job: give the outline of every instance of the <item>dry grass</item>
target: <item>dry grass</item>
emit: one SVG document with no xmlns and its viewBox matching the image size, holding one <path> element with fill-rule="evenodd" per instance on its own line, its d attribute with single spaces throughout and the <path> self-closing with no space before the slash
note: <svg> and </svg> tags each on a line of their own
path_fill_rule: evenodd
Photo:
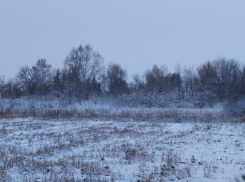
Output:
<svg viewBox="0 0 245 182">
<path fill-rule="evenodd" d="M 219 126 L 211 123 L 201 123 L 192 124 L 189 129 L 177 131 L 169 129 L 171 123 L 161 122 L 140 122 L 136 120 L 124 121 L 93 121 L 74 118 L 70 120 L 62 119 L 45 120 L 40 120 L 24 119 L 4 120 L 0 120 L 1 125 L 0 132 L 0 172 L 1 180 L 11 182 L 15 176 L 20 182 L 25 181 L 36 182 L 57 181 L 135 181 L 145 182 L 156 181 L 187 181 L 197 174 L 196 170 L 202 171 L 204 179 L 214 178 L 212 177 L 222 169 L 213 163 L 192 153 L 187 152 L 189 147 L 199 143 L 203 143 L 208 146 L 213 142 L 212 133 L 219 131 Z M 169 118 L 178 116 L 184 114 L 176 111 L 164 114 L 164 112 L 161 113 L 161 117 Z M 232 145 L 237 150 L 243 146 L 243 142 L 238 141 Z M 127 111 L 122 113 L 119 117 L 130 117 L 134 112 Z M 230 165 L 228 158 L 219 159 L 220 164 Z M 150 117 L 147 113 L 136 114 L 141 117 Z M 86 111 L 90 113 L 87 117 L 94 117 L 92 111 Z M 158 117 L 156 111 L 151 115 Z M 243 166 L 242 161 L 237 165 Z M 202 137 L 196 134 L 203 133 Z M 211 117 L 208 113 L 206 119 Z M 191 135 L 193 141 L 189 141 Z"/>
<path fill-rule="evenodd" d="M 222 122 L 227 121 L 231 121 L 231 119 L 226 116 L 221 112 L 201 111 L 203 110 L 197 111 L 173 109 L 136 109 L 134 110 L 130 108 L 120 109 L 114 110 L 101 108 L 95 109 L 83 109 L 79 110 L 75 109 L 57 109 L 53 108 L 49 109 L 45 108 L 46 109 L 36 109 L 24 110 L 12 111 L 9 107 L 7 109 L 0 111 L 0 118 L 6 118 L 4 119 L 15 118 L 24 118 L 31 117 L 41 119 L 62 119 L 60 118 L 67 119 L 73 118 L 80 119 L 91 119 L 114 120 L 128 120 L 128 119 L 136 121 L 157 121 L 168 120 L 172 122 L 183 122 L 187 121 L 198 122 L 203 122 L 218 121 Z M 244 122 L 245 120 L 244 118 L 240 118 L 236 120 Z"/>
</svg>

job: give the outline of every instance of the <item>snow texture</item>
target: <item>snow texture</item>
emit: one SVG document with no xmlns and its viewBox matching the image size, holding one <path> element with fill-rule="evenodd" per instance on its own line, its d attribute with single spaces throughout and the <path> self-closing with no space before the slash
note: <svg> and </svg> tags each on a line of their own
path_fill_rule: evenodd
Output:
<svg viewBox="0 0 245 182">
<path fill-rule="evenodd" d="M 49 181 L 144 181 L 220 181 L 224 182 L 237 181 L 245 181 L 245 123 L 219 122 L 209 122 L 201 123 L 195 122 L 171 123 L 164 120 L 156 122 L 143 121 L 93 120 L 68 119 L 48 120 L 39 120 L 31 118 L 21 119 L 4 119 L 0 120 L 0 171 L 1 181 L 11 182 L 38 181 L 38 182 Z"/>
</svg>

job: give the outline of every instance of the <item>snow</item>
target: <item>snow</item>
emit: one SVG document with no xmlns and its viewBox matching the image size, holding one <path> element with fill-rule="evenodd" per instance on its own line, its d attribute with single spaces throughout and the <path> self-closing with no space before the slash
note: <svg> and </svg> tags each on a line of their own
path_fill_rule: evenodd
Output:
<svg viewBox="0 0 245 182">
<path fill-rule="evenodd" d="M 89 120 L 73 119 L 41 120 L 30 118 L 18 118 L 14 119 L 0 119 L 0 174 L 2 181 L 14 181 L 18 182 L 27 181 L 100 181 L 135 181 L 139 180 L 160 181 L 220 181 L 224 182 L 235 181 L 245 181 L 245 123 L 223 122 L 184 122 L 180 123 L 172 122 L 163 119 L 159 122 L 123 120 Z"/>
</svg>

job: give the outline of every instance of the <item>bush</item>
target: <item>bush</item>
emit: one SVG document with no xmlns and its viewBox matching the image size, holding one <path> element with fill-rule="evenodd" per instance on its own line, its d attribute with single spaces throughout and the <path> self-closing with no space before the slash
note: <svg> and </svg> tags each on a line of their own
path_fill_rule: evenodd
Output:
<svg viewBox="0 0 245 182">
<path fill-rule="evenodd" d="M 244 96 L 237 98 L 233 100 L 228 101 L 225 105 L 224 109 L 224 113 L 229 116 L 240 117 L 244 117 L 245 115 L 245 96 Z"/>
</svg>

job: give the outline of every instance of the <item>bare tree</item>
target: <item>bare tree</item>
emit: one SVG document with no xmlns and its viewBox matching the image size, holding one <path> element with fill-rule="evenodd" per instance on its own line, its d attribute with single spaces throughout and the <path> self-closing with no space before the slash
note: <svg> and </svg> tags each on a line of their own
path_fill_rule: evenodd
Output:
<svg viewBox="0 0 245 182">
<path fill-rule="evenodd" d="M 157 65 L 154 65 L 152 69 L 145 72 L 146 86 L 147 90 L 152 92 L 156 92 L 160 93 L 165 92 L 170 90 L 170 75 L 168 71 L 167 67 L 163 66 L 159 68 Z"/>
<path fill-rule="evenodd" d="M 30 68 L 27 66 L 21 67 L 17 75 L 17 77 L 16 79 L 18 84 L 21 91 L 29 95 L 39 94 L 40 95 L 44 95 L 50 92 L 51 88 L 53 81 L 52 83 L 53 74 L 51 65 L 47 64 L 45 59 L 41 59 L 36 62 L 36 65 L 31 68 Z"/>
<path fill-rule="evenodd" d="M 181 77 L 182 73 L 182 69 L 180 65 L 178 64 L 177 63 L 176 70 L 177 77 L 178 87 L 178 100 L 181 100 L 182 96 L 181 92 L 182 94 L 182 92 L 181 88 L 182 90 L 182 81 Z"/>
<path fill-rule="evenodd" d="M 78 48 L 73 48 L 69 55 L 65 60 L 64 64 L 66 69 L 70 72 L 77 72 L 78 75 L 81 81 L 84 82 L 89 79 L 92 80 L 95 76 L 97 80 L 98 79 L 103 71 L 104 71 L 104 67 L 102 66 L 103 62 L 103 59 L 101 55 L 97 52 L 93 51 L 92 47 L 90 45 L 86 45 L 84 48 L 81 44 Z"/>
<path fill-rule="evenodd" d="M 104 72 L 104 68 L 102 64 L 103 63 L 103 59 L 101 55 L 97 52 L 93 51 L 92 47 L 89 45 L 84 46 L 84 48 L 81 44 L 78 48 L 73 48 L 72 50 L 65 60 L 64 65 L 65 65 L 64 72 L 66 75 L 65 87 L 67 91 L 71 89 L 73 90 L 74 96 L 82 98 L 87 98 L 93 92 L 98 91 L 97 87 L 91 90 L 92 85 L 101 81 L 101 76 Z"/>
<path fill-rule="evenodd" d="M 19 88 L 22 92 L 28 94 L 28 95 L 32 95 L 35 94 L 36 88 L 36 83 L 34 79 L 34 73 L 33 69 L 32 69 L 27 66 L 25 66 L 20 68 L 18 73 L 17 76 L 16 80 L 17 80 Z"/>
<path fill-rule="evenodd" d="M 239 94 L 240 90 L 240 83 L 242 72 L 241 68 L 240 63 L 232 59 L 221 58 L 217 58 L 219 59 L 213 61 L 212 64 L 216 72 L 215 83 L 217 83 L 213 86 L 216 86 L 217 94 L 218 99 L 223 100 L 227 99 L 231 97 Z"/>
<path fill-rule="evenodd" d="M 199 99 L 202 104 L 207 104 L 212 107 L 213 103 L 217 102 L 217 81 L 216 83 L 217 77 L 217 73 L 214 66 L 213 66 L 212 62 L 209 61 L 204 64 L 200 66 L 197 68 L 198 86 L 197 88 Z"/>
<path fill-rule="evenodd" d="M 21 93 L 22 94 L 20 89 L 19 89 L 18 85 L 15 81 L 14 79 L 10 79 L 5 85 L 4 88 L 5 86 L 5 96 L 6 98 L 10 98 L 12 99 L 21 97 Z"/>
<path fill-rule="evenodd" d="M 142 77 L 138 74 L 134 74 L 133 77 L 133 81 L 132 86 L 134 91 L 144 91 L 145 89 L 145 82 L 143 77 Z"/>
<path fill-rule="evenodd" d="M 127 75 L 126 70 L 122 69 L 120 65 L 118 64 L 110 64 L 108 67 L 107 73 L 107 77 L 109 93 L 113 94 L 114 95 L 125 93 L 128 91 L 128 85 L 127 87 L 126 77 Z"/>
<path fill-rule="evenodd" d="M 32 67 L 34 80 L 36 84 L 36 93 L 40 95 L 44 95 L 50 92 L 51 89 L 53 84 L 53 72 L 52 67 L 49 63 L 48 65 L 45 59 L 39 59 L 36 63 L 36 65 Z"/>
<path fill-rule="evenodd" d="M 0 96 L 1 98 L 5 97 L 5 83 L 4 76 L 3 76 L 1 77 L 0 78 Z"/>
<path fill-rule="evenodd" d="M 244 95 L 245 93 L 245 67 L 244 65 L 241 71 L 241 78 L 240 83 L 239 86 L 240 84 L 239 91 L 240 89 L 239 95 Z"/>
<path fill-rule="evenodd" d="M 63 89 L 62 78 L 62 72 L 58 69 L 57 68 L 54 72 L 56 73 L 54 73 L 53 84 L 53 89 L 57 96 L 61 94 Z"/>
<path fill-rule="evenodd" d="M 193 97 L 195 92 L 195 72 L 193 68 L 186 68 L 188 69 L 184 69 L 183 74 L 183 84 L 185 95 L 185 97 Z"/>
</svg>

